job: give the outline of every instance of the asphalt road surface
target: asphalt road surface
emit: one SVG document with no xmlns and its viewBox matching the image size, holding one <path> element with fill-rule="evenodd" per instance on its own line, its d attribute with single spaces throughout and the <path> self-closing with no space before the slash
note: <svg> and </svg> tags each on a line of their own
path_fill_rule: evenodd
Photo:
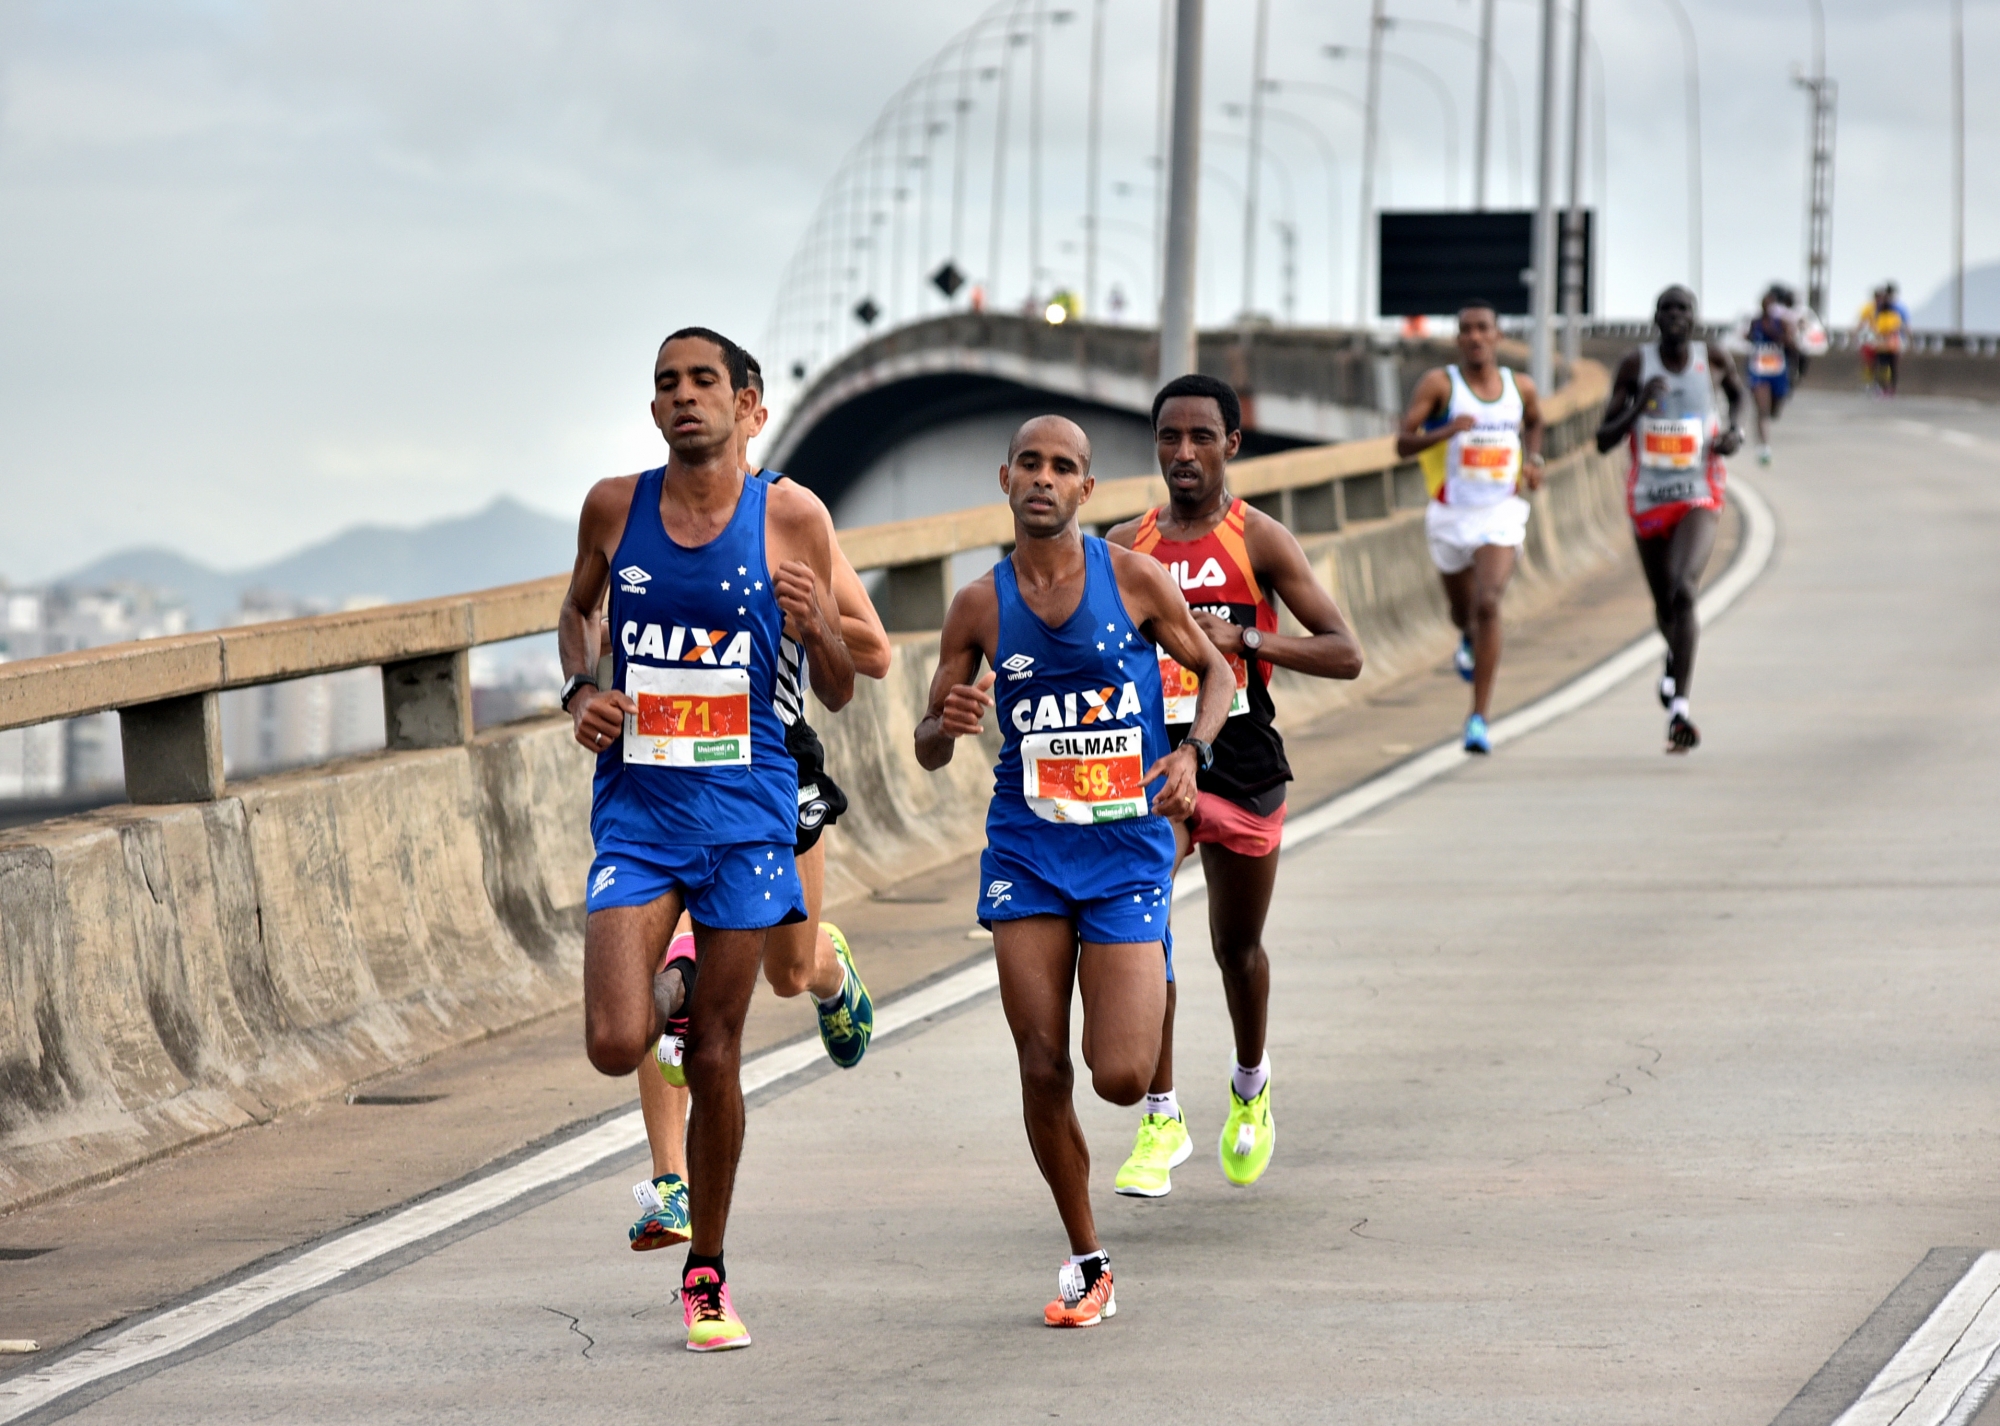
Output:
<svg viewBox="0 0 2000 1426">
<path fill-rule="evenodd" d="M 1039 1324 L 1065 1244 L 1024 1142 L 1012 1050 L 994 997 L 874 1050 L 858 1072 L 811 1077 L 754 1107 L 729 1242 L 730 1283 L 757 1345 L 709 1359 L 685 1353 L 673 1289 L 679 1254 L 626 1251 L 638 1158 L 411 1253 L 81 1403 L 74 1421 L 898 1421 L 1768 1423 L 1932 1247 L 2000 1243 L 2000 752 L 2000 413 L 1970 405 L 1807 396 L 1780 426 L 1776 467 L 1743 466 L 1779 514 L 1780 547 L 1766 575 L 1705 638 L 1693 694 L 1706 745 L 1686 759 L 1662 755 L 1663 715 L 1643 674 L 1591 705 L 1287 856 L 1270 929 L 1276 1159 L 1254 1189 L 1229 1188 L 1214 1159 L 1230 1048 L 1198 903 L 1181 908 L 1180 1091 L 1200 1148 L 1163 1202 L 1110 1195 L 1135 1115 L 1081 1098 L 1121 1312 L 1098 1330 L 1058 1334 Z"/>
</svg>

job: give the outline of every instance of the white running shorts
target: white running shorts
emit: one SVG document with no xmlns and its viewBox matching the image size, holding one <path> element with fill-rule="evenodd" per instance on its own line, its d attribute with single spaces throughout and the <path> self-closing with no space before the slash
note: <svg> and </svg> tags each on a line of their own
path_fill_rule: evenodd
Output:
<svg viewBox="0 0 2000 1426">
<path fill-rule="evenodd" d="M 1443 574 L 1454 574 L 1469 568 L 1479 547 L 1486 546 L 1520 547 L 1524 542 L 1530 510 L 1529 502 L 1516 494 L 1496 503 L 1482 506 L 1454 506 L 1433 500 L 1426 508 L 1426 533 L 1433 562 Z"/>
</svg>

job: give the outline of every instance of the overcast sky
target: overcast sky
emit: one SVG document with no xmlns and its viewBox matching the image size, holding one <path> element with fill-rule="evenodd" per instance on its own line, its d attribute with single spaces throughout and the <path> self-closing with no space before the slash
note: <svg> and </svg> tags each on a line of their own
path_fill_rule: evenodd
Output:
<svg viewBox="0 0 2000 1426">
<path fill-rule="evenodd" d="M 701 321 L 757 346 L 770 329 L 779 276 L 837 168 L 894 91 L 984 9 L 983 0 L 718 5 L 672 0 L 0 0 L 0 576 L 30 582 L 129 543 L 163 544 L 224 567 L 260 562 L 363 519 L 405 524 L 480 507 L 501 491 L 568 517 L 592 478 L 654 462 L 661 447 L 645 416 L 651 348 L 669 327 Z M 1949 0 L 1828 0 L 1828 69 L 1841 85 L 1832 314 L 1846 321 L 1874 281 L 1895 274 L 1914 304 L 1946 276 L 1949 260 Z M 1788 75 L 1810 52 L 1806 0 L 1685 0 L 1698 32 L 1703 108 L 1705 303 L 1713 313 L 1745 309 L 1768 279 L 1800 279 L 1805 108 Z M 1659 286 L 1688 277 L 1683 58 L 1670 0 L 1590 0 L 1601 70 L 1606 184 L 1588 183 L 1603 212 L 1606 309 L 1640 313 Z M 1365 44 L 1367 0 L 1273 0 L 1270 73 L 1280 81 L 1264 212 L 1297 224 L 1299 317 L 1351 312 L 1351 269 L 1328 274 L 1333 237 L 1351 264 L 1358 128 L 1340 101 L 1297 86 L 1362 87 L 1359 65 L 1323 56 L 1325 44 Z M 1461 34 L 1406 24 L 1389 49 L 1434 74 L 1457 111 L 1453 175 L 1434 82 L 1404 64 L 1385 70 L 1385 203 L 1429 207 L 1469 196 L 1474 51 Z M 1147 301 L 1157 0 L 1108 0 L 1107 181 L 1106 284 Z M 1203 320 L 1226 320 L 1241 292 L 1242 123 L 1222 110 L 1248 97 L 1254 0 L 1209 0 Z M 1079 282 L 1084 22 L 1050 31 L 1044 282 Z M 1969 259 L 2000 258 L 2000 206 L 1991 186 L 2000 0 L 1967 0 Z M 1532 181 L 1537 3 L 1499 0 L 1502 54 L 1518 88 L 1520 170 Z M 1470 31 L 1476 0 L 1394 0 L 1390 14 Z M 1505 86 L 1496 100 L 1492 200 L 1515 200 Z M 1325 167 L 1306 127 L 1322 131 L 1343 167 L 1342 228 L 1329 232 Z M 1027 287 L 1021 234 L 1007 228 L 999 297 L 1018 302 Z M 1275 237 L 1265 239 L 1257 305 L 1276 311 L 1282 299 Z M 962 266 L 983 268 L 988 230 L 976 208 Z"/>
</svg>

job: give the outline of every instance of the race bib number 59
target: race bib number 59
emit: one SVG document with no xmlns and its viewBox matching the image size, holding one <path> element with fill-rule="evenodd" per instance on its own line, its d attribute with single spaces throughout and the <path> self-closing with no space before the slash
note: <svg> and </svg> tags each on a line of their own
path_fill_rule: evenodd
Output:
<svg viewBox="0 0 2000 1426">
<path fill-rule="evenodd" d="M 1085 825 L 1145 816 L 1150 810 L 1145 796 L 1142 730 L 1135 727 L 1092 732 L 1064 732 L 1027 735 L 1021 741 L 1025 800 L 1038 817 L 1051 822 Z"/>
<path fill-rule="evenodd" d="M 686 768 L 751 765 L 749 672 L 745 669 L 664 669 L 627 664 L 626 691 L 639 710 L 626 718 L 623 752 L 624 762 Z"/>
</svg>

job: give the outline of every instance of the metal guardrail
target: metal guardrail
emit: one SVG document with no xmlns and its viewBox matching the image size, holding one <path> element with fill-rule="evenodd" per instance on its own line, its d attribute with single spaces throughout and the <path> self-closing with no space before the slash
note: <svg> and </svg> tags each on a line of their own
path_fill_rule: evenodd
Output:
<svg viewBox="0 0 2000 1426">
<path fill-rule="evenodd" d="M 559 576 L 455 596 L 137 641 L 0 664 L 0 730 L 118 710 L 129 800 L 139 804 L 215 800 L 224 790 L 219 693 L 223 691 L 370 666 L 382 668 L 387 747 L 397 750 L 459 746 L 473 736 L 469 649 L 553 630 L 569 577 Z M 1231 466 L 1231 489 L 1301 533 L 1324 533 L 1422 506 L 1427 495 L 1417 465 L 1397 458 L 1391 436 L 1240 460 Z M 841 547 L 857 570 L 887 571 L 879 604 L 886 626 L 898 633 L 938 628 L 951 597 L 950 560 L 955 553 L 1010 544 L 1014 526 L 1004 501 L 937 516 L 842 530 Z M 1555 460 L 1587 440 L 1610 384 L 1604 367 L 1585 361 L 1571 383 L 1544 399 L 1548 457 Z M 1099 529 L 1132 517 L 1168 498 L 1157 475 L 1101 481 L 1085 511 Z"/>
</svg>

